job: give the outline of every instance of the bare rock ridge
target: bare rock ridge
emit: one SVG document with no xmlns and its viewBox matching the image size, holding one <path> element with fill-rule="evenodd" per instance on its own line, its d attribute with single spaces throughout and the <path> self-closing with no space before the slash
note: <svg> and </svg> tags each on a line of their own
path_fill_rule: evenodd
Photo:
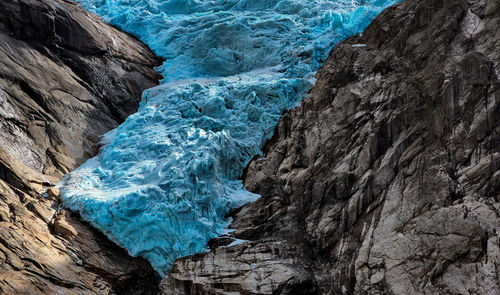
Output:
<svg viewBox="0 0 500 295">
<path fill-rule="evenodd" d="M 253 159 L 244 176 L 246 188 L 263 196 L 234 213 L 231 236 L 214 241 L 210 252 L 179 259 L 161 286 L 162 294 L 476 294 L 489 295 L 500 294 L 500 252 L 499 248 L 500 212 L 500 2 L 496 0 L 411 0 L 386 9 L 363 34 L 349 39 L 334 48 L 325 64 L 317 74 L 317 82 L 310 95 L 302 104 L 284 114 L 262 157 Z M 226 246 L 235 238 L 248 241 L 233 246 Z"/>
<path fill-rule="evenodd" d="M 57 0 L 10 0 L 0 2 L 0 294 L 156 294 L 157 283 L 154 272 L 146 261 L 133 258 L 71 213 L 60 209 L 57 191 L 51 188 L 47 199 L 42 196 L 46 189 L 54 185 L 65 174 L 96 153 L 98 136 L 115 127 L 137 108 L 143 90 L 157 84 L 159 77 L 152 68 L 161 62 L 149 49 L 134 38 L 106 24 L 69 1 Z"/>
</svg>

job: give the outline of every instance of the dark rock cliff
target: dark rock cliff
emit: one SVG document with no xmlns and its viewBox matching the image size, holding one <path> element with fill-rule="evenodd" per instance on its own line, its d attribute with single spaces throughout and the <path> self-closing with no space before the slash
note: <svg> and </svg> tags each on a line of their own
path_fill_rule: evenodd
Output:
<svg viewBox="0 0 500 295">
<path fill-rule="evenodd" d="M 161 62 L 147 48 L 134 38 L 117 30 L 84 11 L 73 3 L 61 0 L 0 0 L 0 294 L 155 294 L 157 284 L 154 271 L 145 261 L 132 258 L 67 210 L 58 210 L 57 191 L 51 190 L 48 200 L 42 196 L 47 188 L 55 184 L 66 173 L 96 153 L 98 136 L 115 127 L 137 108 L 142 91 L 157 84 L 159 78 L 152 68 Z"/>
<path fill-rule="evenodd" d="M 162 284 L 162 294 L 482 294 L 500 294 L 500 257 L 499 242 L 500 218 L 500 2 L 496 0 L 411 0 L 385 10 L 363 34 L 346 40 L 333 49 L 327 62 L 317 74 L 317 82 L 310 95 L 300 106 L 285 113 L 263 155 L 251 162 L 244 178 L 247 189 L 262 195 L 261 199 L 245 206 L 235 213 L 232 227 L 238 229 L 231 235 L 248 242 L 226 247 L 229 237 L 214 242 L 212 251 L 178 260 L 171 274 Z"/>
</svg>

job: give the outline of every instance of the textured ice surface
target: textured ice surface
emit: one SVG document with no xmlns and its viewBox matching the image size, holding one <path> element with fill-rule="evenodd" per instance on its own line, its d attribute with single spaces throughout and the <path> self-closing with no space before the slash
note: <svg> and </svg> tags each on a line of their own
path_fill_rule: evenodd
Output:
<svg viewBox="0 0 500 295">
<path fill-rule="evenodd" d="M 60 185 L 65 205 L 76 211 L 133 255 L 145 257 L 159 273 L 164 274 L 178 257 L 204 251 L 208 240 L 222 233 L 229 221 L 225 216 L 230 210 L 259 197 L 244 190 L 238 178 L 251 158 L 259 153 L 265 141 L 270 138 L 281 113 L 299 102 L 313 83 L 313 74 L 321 64 L 334 44 L 350 35 L 360 33 L 380 11 L 398 0 L 334 1 L 318 0 L 79 0 L 81 4 L 113 24 L 137 36 L 167 61 L 158 69 L 165 76 L 162 85 L 145 91 L 139 110 L 120 126 L 103 137 L 104 146 L 98 155 L 64 178 Z"/>
</svg>

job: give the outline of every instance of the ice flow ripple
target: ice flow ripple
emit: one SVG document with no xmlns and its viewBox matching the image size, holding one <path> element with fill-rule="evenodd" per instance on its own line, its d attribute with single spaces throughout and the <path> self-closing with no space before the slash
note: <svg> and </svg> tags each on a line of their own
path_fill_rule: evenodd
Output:
<svg viewBox="0 0 500 295">
<path fill-rule="evenodd" d="M 145 91 L 138 111 L 127 119 L 122 125 L 103 136 L 104 145 L 99 154 L 65 177 L 60 183 L 64 205 L 75 211 L 134 256 L 144 257 L 162 275 L 169 271 L 175 259 L 206 250 L 208 240 L 221 234 L 231 221 L 225 217 L 231 210 L 260 197 L 243 189 L 239 178 L 244 168 L 252 158 L 260 153 L 264 143 L 270 138 L 282 112 L 296 105 L 304 97 L 314 81 L 314 74 L 335 44 L 349 36 L 360 33 L 382 10 L 399 0 L 332 1 L 322 0 L 78 0 L 82 6 L 100 16 L 106 21 L 138 37 L 166 60 L 159 69 L 164 78 L 160 86 Z"/>
</svg>

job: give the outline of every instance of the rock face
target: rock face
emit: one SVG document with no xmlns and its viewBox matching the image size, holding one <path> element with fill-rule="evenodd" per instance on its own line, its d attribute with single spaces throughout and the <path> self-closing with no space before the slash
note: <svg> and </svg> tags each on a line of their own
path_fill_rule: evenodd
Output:
<svg viewBox="0 0 500 295">
<path fill-rule="evenodd" d="M 230 236 L 215 242 L 210 252 L 177 260 L 171 275 L 161 284 L 162 294 L 478 294 L 500 294 L 500 256 L 499 243 L 500 221 L 500 30 L 500 2 L 496 0 L 415 0 L 404 2 L 383 12 L 361 36 L 350 38 L 333 49 L 327 62 L 317 74 L 317 82 L 310 95 L 300 106 L 284 114 L 262 157 L 252 161 L 244 177 L 246 186 L 250 191 L 261 194 L 262 198 L 234 213 L 232 237 L 248 241 L 227 247 Z"/>
<path fill-rule="evenodd" d="M 134 38 L 107 25 L 74 4 L 64 0 L 13 0 L 0 2 L 0 294 L 154 294 L 157 283 L 153 270 L 145 261 L 131 257 L 73 214 L 59 208 L 58 192 L 54 189 L 49 190 L 47 198 L 43 197 L 45 190 L 58 182 L 63 175 L 97 152 L 98 136 L 115 127 L 137 108 L 142 91 L 157 84 L 159 78 L 152 68 L 161 62 L 147 48 Z"/>
</svg>

